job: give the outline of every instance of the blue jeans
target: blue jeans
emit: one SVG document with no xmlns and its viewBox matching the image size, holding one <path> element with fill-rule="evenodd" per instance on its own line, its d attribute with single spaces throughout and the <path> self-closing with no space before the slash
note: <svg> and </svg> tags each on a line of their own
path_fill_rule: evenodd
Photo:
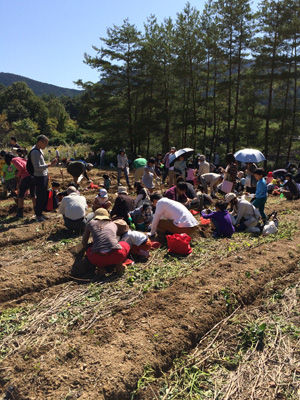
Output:
<svg viewBox="0 0 300 400">
<path fill-rule="evenodd" d="M 118 168 L 118 185 L 120 185 L 120 182 L 121 172 L 125 172 L 124 173 L 128 187 L 129 185 L 129 180 L 127 172 L 127 168 L 121 169 L 123 168 Z"/>
<path fill-rule="evenodd" d="M 49 176 L 34 176 L 34 185 L 36 189 L 36 201 L 35 214 L 37 217 L 41 217 L 43 212 L 44 207 L 47 199 L 48 177 Z"/>
</svg>

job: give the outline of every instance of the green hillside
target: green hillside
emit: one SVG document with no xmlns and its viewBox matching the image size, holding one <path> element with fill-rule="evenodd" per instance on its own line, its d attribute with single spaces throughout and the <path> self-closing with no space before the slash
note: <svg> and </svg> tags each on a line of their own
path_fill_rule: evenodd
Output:
<svg viewBox="0 0 300 400">
<path fill-rule="evenodd" d="M 63 96 L 73 97 L 81 93 L 82 91 L 74 89 L 70 89 L 61 87 L 46 83 L 44 83 L 28 78 L 18 75 L 8 73 L 0 72 L 0 84 L 3 84 L 5 86 L 9 86 L 16 82 L 22 81 L 27 83 L 28 87 L 33 90 L 34 93 L 39 96 L 52 94 L 58 96 L 65 95 Z"/>
</svg>

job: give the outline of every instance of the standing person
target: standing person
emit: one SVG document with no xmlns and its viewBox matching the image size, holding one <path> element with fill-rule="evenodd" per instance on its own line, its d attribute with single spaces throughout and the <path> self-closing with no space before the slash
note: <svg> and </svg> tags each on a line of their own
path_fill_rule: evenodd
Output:
<svg viewBox="0 0 300 400">
<path fill-rule="evenodd" d="M 50 164 L 45 163 L 43 150 L 47 147 L 48 143 L 48 139 L 45 135 L 41 135 L 37 137 L 37 141 L 35 145 L 31 150 L 28 156 L 27 168 L 28 170 L 28 162 L 33 168 L 34 183 L 36 191 L 36 203 L 35 212 L 36 218 L 38 222 L 41 222 L 46 218 L 42 215 L 47 196 L 48 180 L 48 167 L 54 166 L 57 162 L 57 159 L 52 160 Z"/>
<path fill-rule="evenodd" d="M 203 154 L 199 156 L 198 169 L 197 176 L 199 180 L 203 174 L 206 174 L 210 172 L 210 165 L 206 160 L 205 154 L 204 156 Z"/>
<path fill-rule="evenodd" d="M 227 163 L 226 169 L 220 167 L 221 172 L 224 173 L 224 179 L 233 183 L 232 190 L 233 191 L 234 191 L 236 184 L 237 175 L 238 171 L 237 163 L 235 158 L 233 154 L 232 153 L 228 153 L 226 156 L 226 165 Z"/>
<path fill-rule="evenodd" d="M 11 136 L 10 139 L 10 141 L 11 147 L 13 151 L 20 148 L 22 147 L 17 143 L 17 140 L 15 136 Z"/>
<path fill-rule="evenodd" d="M 175 175 L 174 166 L 172 167 L 170 167 L 170 156 L 175 153 L 176 149 L 175 147 L 171 147 L 169 152 L 166 153 L 163 159 L 164 167 L 164 172 L 162 182 L 164 184 L 167 177 L 169 174 L 169 181 L 170 179 L 169 185 L 170 187 L 174 185 L 175 183 Z M 171 174 L 170 172 L 171 170 Z"/>
<path fill-rule="evenodd" d="M 147 160 L 140 155 L 138 155 L 136 159 L 133 162 L 132 167 L 133 165 L 134 177 L 134 182 L 136 182 L 141 181 L 144 171 L 144 167 L 146 166 L 147 162 Z"/>
<path fill-rule="evenodd" d="M 106 153 L 104 149 L 102 147 L 100 150 L 100 167 L 104 167 L 105 165 L 105 153 Z"/>
<path fill-rule="evenodd" d="M 257 165 L 254 163 L 249 163 L 247 164 L 246 175 L 245 183 L 246 187 L 246 192 L 251 193 L 249 194 L 254 194 L 256 190 L 257 181 L 256 180 L 253 173 L 257 169 Z"/>
<path fill-rule="evenodd" d="M 167 198 L 158 193 L 153 193 L 150 197 L 152 203 L 154 207 L 156 207 L 151 227 L 151 235 L 155 234 L 157 230 L 164 233 L 167 231 L 173 233 L 187 233 L 188 235 L 192 235 L 198 225 L 198 222 L 184 205 L 176 201 Z"/>
<path fill-rule="evenodd" d="M 186 162 L 184 158 L 184 156 L 180 156 L 174 163 L 174 169 L 177 176 L 181 175 L 184 179 L 185 177 L 186 169 L 187 167 Z"/>
<path fill-rule="evenodd" d="M 127 156 L 125 152 L 125 149 L 120 149 L 118 156 L 117 154 L 117 159 L 118 177 L 118 186 L 121 186 L 120 180 L 121 174 L 123 171 L 125 176 L 126 182 L 128 187 L 130 187 L 129 181 L 128 172 L 129 167 L 128 160 Z"/>
<path fill-rule="evenodd" d="M 162 174 L 162 165 L 163 167 L 162 160 L 162 154 L 160 153 L 158 153 L 156 158 L 155 161 L 155 172 L 158 177 L 160 177 Z"/>
<path fill-rule="evenodd" d="M 216 151 L 214 158 L 214 164 L 217 170 L 219 168 L 220 164 L 220 157 L 218 153 Z"/>
<path fill-rule="evenodd" d="M 263 169 L 259 168 L 254 171 L 254 175 L 257 181 L 256 191 L 254 200 L 252 203 L 259 211 L 261 215 L 264 222 L 266 222 L 267 218 L 265 212 L 264 213 L 265 204 L 267 200 L 267 185 L 265 179 L 263 178 L 264 174 L 264 173 Z"/>
<path fill-rule="evenodd" d="M 57 160 L 57 164 L 55 165 L 59 165 L 60 154 L 58 149 L 55 147 L 55 155 Z"/>
<path fill-rule="evenodd" d="M 146 166 L 145 166 L 143 170 L 144 170 L 142 181 L 142 182 L 144 185 L 149 191 L 151 194 L 153 191 L 155 186 L 154 183 L 154 178 L 157 178 L 157 176 L 154 169 L 155 167 L 155 159 L 154 157 L 150 157 L 148 161 Z"/>
</svg>

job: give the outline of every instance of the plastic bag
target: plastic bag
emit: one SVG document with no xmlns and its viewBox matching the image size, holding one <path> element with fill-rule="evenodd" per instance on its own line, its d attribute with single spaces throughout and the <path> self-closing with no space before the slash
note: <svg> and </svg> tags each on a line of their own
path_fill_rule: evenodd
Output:
<svg viewBox="0 0 300 400">
<path fill-rule="evenodd" d="M 266 224 L 265 225 L 263 229 L 263 235 L 265 236 L 271 234 L 277 233 L 278 229 L 276 226 L 274 221 L 270 221 Z"/>
<path fill-rule="evenodd" d="M 211 220 L 210 219 L 206 219 L 201 216 L 200 217 L 200 221 L 201 225 L 208 225 L 209 224 Z"/>
<path fill-rule="evenodd" d="M 191 237 L 184 233 L 180 234 L 176 233 L 172 235 L 167 235 L 168 251 L 173 253 L 187 255 L 191 253 L 192 252 L 192 248 L 190 246 Z"/>
</svg>

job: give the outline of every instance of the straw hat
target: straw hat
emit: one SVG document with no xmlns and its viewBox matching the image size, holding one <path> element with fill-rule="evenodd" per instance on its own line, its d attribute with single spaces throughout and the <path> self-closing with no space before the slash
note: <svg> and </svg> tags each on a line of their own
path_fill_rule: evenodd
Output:
<svg viewBox="0 0 300 400">
<path fill-rule="evenodd" d="M 117 220 L 112 221 L 117 225 L 118 229 L 117 233 L 118 235 L 122 235 L 128 231 L 129 229 L 129 227 L 125 220 L 121 219 L 117 219 Z"/>
<path fill-rule="evenodd" d="M 110 218 L 107 210 L 103 208 L 98 208 L 95 212 L 94 220 L 95 219 L 100 220 L 110 220 Z"/>
</svg>

